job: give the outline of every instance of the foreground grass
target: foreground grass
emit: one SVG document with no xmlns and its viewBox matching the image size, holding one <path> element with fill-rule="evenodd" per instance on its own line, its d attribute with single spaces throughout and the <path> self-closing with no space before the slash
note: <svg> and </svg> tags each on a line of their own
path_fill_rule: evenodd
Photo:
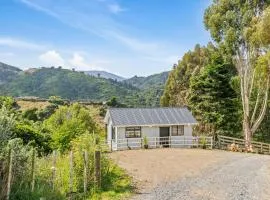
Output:
<svg viewBox="0 0 270 200">
<path fill-rule="evenodd" d="M 115 165 L 110 172 L 110 176 L 102 180 L 102 188 L 99 190 L 95 190 L 93 187 L 90 192 L 86 194 L 80 193 L 75 194 L 72 198 L 74 200 L 118 200 L 125 199 L 131 196 L 133 192 L 132 181 L 131 177 L 127 175 L 125 171 L 116 165 Z M 39 198 L 43 197 L 47 200 L 62 200 L 67 199 L 67 196 L 56 188 L 55 190 L 52 190 L 51 186 L 43 182 L 37 181 L 36 185 L 39 186 L 35 188 L 34 192 L 32 192 L 29 184 L 23 186 L 18 184 L 17 186 L 13 185 L 13 191 L 10 199 L 23 200 L 27 199 L 30 200 L 41 199 Z"/>
<path fill-rule="evenodd" d="M 115 166 L 111 173 L 110 180 L 103 180 L 103 189 L 99 191 L 98 191 L 89 198 L 87 199 L 90 200 L 117 200 L 125 199 L 129 197 L 133 194 L 133 190 L 132 181 L 131 177 L 122 169 L 116 165 Z"/>
</svg>

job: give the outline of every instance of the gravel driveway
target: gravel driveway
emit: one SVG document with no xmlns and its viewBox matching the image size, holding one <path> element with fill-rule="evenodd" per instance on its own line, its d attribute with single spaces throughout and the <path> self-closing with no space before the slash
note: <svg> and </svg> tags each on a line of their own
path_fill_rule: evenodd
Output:
<svg viewBox="0 0 270 200">
<path fill-rule="evenodd" d="M 172 200 L 176 199 L 183 200 L 270 200 L 270 156 L 266 155 L 260 155 L 219 151 L 187 150 L 182 150 L 178 151 L 172 150 L 164 150 L 171 154 L 174 153 L 176 158 L 183 157 L 185 153 L 189 153 L 190 163 L 195 165 L 198 170 L 197 171 L 191 170 L 195 173 L 190 174 L 190 170 L 188 167 L 184 172 L 181 167 L 184 163 L 175 162 L 174 167 L 170 162 L 167 168 L 163 167 L 159 168 L 159 164 L 163 162 L 168 157 L 162 158 L 162 150 L 158 150 L 157 154 L 161 154 L 161 159 L 156 161 L 156 169 L 155 164 L 151 163 L 151 158 L 149 158 L 150 166 L 152 166 L 152 170 L 150 168 L 148 173 L 144 171 L 148 169 L 142 167 L 144 176 L 152 171 L 155 173 L 160 172 L 161 180 L 156 184 L 151 183 L 151 176 L 145 178 L 146 182 L 150 183 L 151 187 L 146 187 L 144 184 L 141 188 L 139 183 L 139 194 L 135 195 L 132 199 L 137 200 Z M 167 179 L 161 175 L 169 168 L 173 169 L 178 167 L 183 171 L 178 175 L 174 175 L 174 178 Z M 134 175 L 135 181 L 138 176 L 140 169 L 135 170 L 135 175 L 126 162 L 125 158 L 123 163 L 119 162 L 123 168 L 127 164 L 126 170 Z M 197 159 L 192 154 L 200 156 L 200 154 L 204 155 L 204 160 L 200 160 L 200 164 L 193 159 Z M 137 153 L 143 157 L 145 152 L 138 152 L 134 151 L 132 154 Z M 130 157 L 134 162 L 134 157 Z M 171 173 L 175 173 L 174 169 Z M 152 154 L 156 153 L 154 150 Z M 188 165 L 186 162 L 184 165 Z"/>
</svg>

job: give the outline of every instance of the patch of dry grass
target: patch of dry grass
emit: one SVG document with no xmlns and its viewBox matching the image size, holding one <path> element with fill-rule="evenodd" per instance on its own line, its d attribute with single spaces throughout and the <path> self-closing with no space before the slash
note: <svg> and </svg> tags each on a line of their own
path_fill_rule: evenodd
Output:
<svg viewBox="0 0 270 200">
<path fill-rule="evenodd" d="M 36 108 L 39 110 L 46 108 L 46 107 L 51 104 L 47 101 L 42 101 L 38 102 L 40 101 L 35 102 L 20 100 L 18 100 L 17 103 L 20 107 L 20 110 L 24 111 L 27 110 L 31 109 Z"/>
</svg>

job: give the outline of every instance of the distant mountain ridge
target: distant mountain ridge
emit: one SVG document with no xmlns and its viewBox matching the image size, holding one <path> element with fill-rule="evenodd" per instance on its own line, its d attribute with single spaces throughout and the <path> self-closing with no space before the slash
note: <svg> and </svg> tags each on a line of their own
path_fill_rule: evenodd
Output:
<svg viewBox="0 0 270 200">
<path fill-rule="evenodd" d="M 18 68 L 1 63 L 0 66 L 0 95 L 7 95 L 17 97 L 31 96 L 43 98 L 48 98 L 51 96 L 59 96 L 65 99 L 74 100 L 107 101 L 115 96 L 120 102 L 132 107 L 159 106 L 160 98 L 163 93 L 165 83 L 169 72 L 165 72 L 145 77 L 139 77 L 135 76 L 129 79 L 124 79 L 124 78 L 110 73 L 97 71 L 88 73 L 59 68 L 33 68 L 23 71 Z"/>
<path fill-rule="evenodd" d="M 161 85 L 163 86 L 165 84 L 169 74 L 168 70 L 167 72 L 163 72 L 158 74 L 151 75 L 146 77 L 140 76 L 135 76 L 131 78 L 125 80 L 123 81 L 134 86 L 138 88 L 143 89 L 148 88 L 154 86 Z"/>
<path fill-rule="evenodd" d="M 108 79 L 111 79 L 119 81 L 124 81 L 126 78 L 120 76 L 115 74 L 104 71 L 92 70 L 88 71 L 84 71 L 84 73 L 91 76 L 100 77 Z"/>
</svg>

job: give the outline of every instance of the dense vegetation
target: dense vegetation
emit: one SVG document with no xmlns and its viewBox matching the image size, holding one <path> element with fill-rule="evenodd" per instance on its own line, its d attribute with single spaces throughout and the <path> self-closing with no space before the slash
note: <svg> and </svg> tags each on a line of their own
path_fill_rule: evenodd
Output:
<svg viewBox="0 0 270 200">
<path fill-rule="evenodd" d="M 8 95 L 17 96 L 35 96 L 45 98 L 52 96 L 61 96 L 62 98 L 74 100 L 81 99 L 86 99 L 100 101 L 104 101 L 108 99 L 112 96 L 118 96 L 120 100 L 127 96 L 132 95 L 132 90 L 137 90 L 131 86 L 130 89 L 126 86 L 118 82 L 101 78 L 91 77 L 79 72 L 75 72 L 68 70 L 62 69 L 58 69 L 44 68 L 35 71 L 32 73 L 24 73 L 12 81 L 2 86 L 2 90 L 4 94 Z"/>
<path fill-rule="evenodd" d="M 159 106 L 159 99 L 162 94 L 164 84 L 167 78 L 167 72 L 165 73 L 154 75 L 147 77 L 140 77 L 140 81 L 135 77 L 122 82 L 117 81 L 113 79 L 108 79 L 86 75 L 82 72 L 78 72 L 57 68 L 46 68 L 29 70 L 22 72 L 18 75 L 17 73 L 10 74 L 7 65 L 5 65 L 2 70 L 0 82 L 4 82 L 0 87 L 0 94 L 17 97 L 26 96 L 32 96 L 44 98 L 47 98 L 51 96 L 59 96 L 62 98 L 70 100 L 88 100 L 101 102 L 104 101 L 108 101 L 113 97 L 117 97 L 118 101 L 128 106 Z M 20 70 L 16 68 L 11 68 L 18 72 Z"/>
<path fill-rule="evenodd" d="M 198 130 L 198 134 L 212 134 L 210 135 L 223 134 L 233 136 L 243 136 L 246 140 L 246 147 L 250 149 L 250 141 L 251 137 L 257 140 L 265 141 L 269 142 L 269 112 L 266 107 L 269 107 L 270 61 L 269 51 L 270 37 L 269 33 L 270 9 L 270 1 L 242 1 L 228 0 L 226 1 L 214 1 L 205 12 L 204 22 L 206 27 L 210 32 L 215 43 L 210 44 L 206 47 L 201 47 L 197 45 L 194 50 L 186 53 L 169 75 L 161 101 L 162 106 L 188 106 L 192 111 L 200 123 Z"/>
<path fill-rule="evenodd" d="M 8 82 L 12 80 L 18 76 L 18 75 L 21 71 L 21 70 L 15 67 L 8 65 L 5 64 L 0 62 L 0 85 Z"/>
<path fill-rule="evenodd" d="M 98 188 L 94 180 L 94 155 L 95 151 L 104 149 L 101 145 L 104 134 L 103 129 L 99 124 L 93 114 L 92 108 L 76 104 L 68 104 L 64 101 L 55 97 L 51 98 L 50 104 L 43 109 L 39 110 L 35 108 L 21 111 L 16 101 L 9 97 L 0 97 L 0 183 L 1 187 L 0 194 L 0 199 L 3 199 L 7 191 L 7 181 L 9 161 L 8 160 L 9 151 L 11 150 L 13 159 L 13 163 L 11 193 L 10 199 L 38 199 L 42 197 L 49 199 L 66 199 L 70 191 L 69 183 L 70 171 L 69 150 L 73 152 L 74 165 L 73 172 L 73 192 L 77 199 L 112 199 L 127 196 L 131 191 L 130 178 L 103 153 L 101 159 L 101 188 Z M 84 178 L 83 173 L 85 162 L 82 155 L 87 150 L 89 159 L 87 167 L 89 172 L 87 178 L 88 182 L 86 194 L 84 188 L 83 182 Z M 35 185 L 37 185 L 32 192 L 31 184 L 33 151 L 35 151 L 37 156 L 35 163 Z M 57 168 L 56 174 L 52 176 L 52 169 Z M 56 158 L 52 154 L 52 150 L 57 150 Z M 54 168 L 51 167 L 56 159 Z M 52 182 L 55 186 L 52 190 Z"/>
</svg>

